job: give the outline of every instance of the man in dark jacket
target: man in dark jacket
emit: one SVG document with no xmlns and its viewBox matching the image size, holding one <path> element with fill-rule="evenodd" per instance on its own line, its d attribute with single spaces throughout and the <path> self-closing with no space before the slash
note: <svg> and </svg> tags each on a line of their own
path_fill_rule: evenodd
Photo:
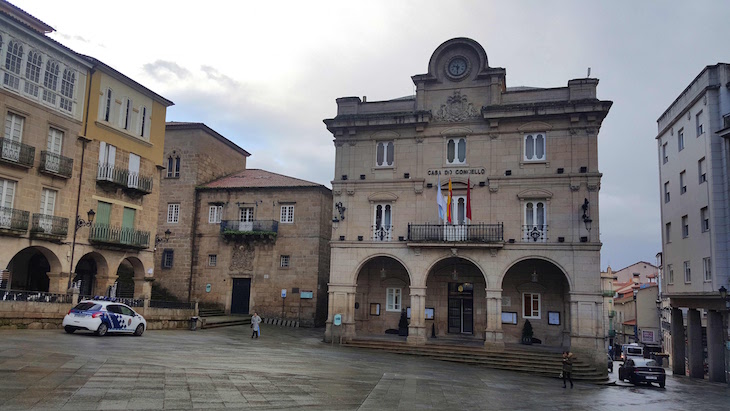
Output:
<svg viewBox="0 0 730 411">
<path fill-rule="evenodd" d="M 571 390 L 573 387 L 572 375 L 573 361 L 573 354 L 567 351 L 564 351 L 562 361 L 563 388 L 566 388 L 566 380 L 570 382 Z"/>
</svg>

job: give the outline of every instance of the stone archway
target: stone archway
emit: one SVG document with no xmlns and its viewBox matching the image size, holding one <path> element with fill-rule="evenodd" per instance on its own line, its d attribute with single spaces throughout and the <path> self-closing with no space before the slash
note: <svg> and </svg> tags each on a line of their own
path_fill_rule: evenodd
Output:
<svg viewBox="0 0 730 411">
<path fill-rule="evenodd" d="M 486 281 L 483 273 L 474 263 L 466 259 L 458 257 L 449 257 L 439 261 L 430 268 L 426 281 L 425 312 L 425 329 L 427 336 L 465 338 L 484 340 L 484 331 L 487 325 L 486 308 Z"/>
<path fill-rule="evenodd" d="M 108 265 L 105 259 L 100 253 L 94 252 L 90 252 L 81 257 L 78 262 L 74 271 L 75 275 L 73 279 L 74 283 L 78 286 L 80 295 L 86 297 L 92 297 L 95 295 L 104 295 L 106 292 L 106 284 L 102 284 L 99 279 L 108 277 Z"/>
<path fill-rule="evenodd" d="M 20 251 L 12 258 L 7 267 L 10 274 L 10 288 L 17 290 L 48 292 L 50 291 L 50 280 L 49 273 L 60 273 L 62 269 L 60 261 L 56 255 L 47 248 L 36 246 L 31 246 Z"/>
<path fill-rule="evenodd" d="M 145 274 L 143 263 L 136 257 L 125 257 L 119 264 L 116 273 L 116 278 L 112 287 L 116 287 L 116 296 L 122 298 L 133 298 L 145 295 L 143 288 Z"/>
<path fill-rule="evenodd" d="M 410 277 L 405 267 L 397 260 L 388 256 L 377 256 L 364 263 L 358 272 L 356 279 L 355 307 L 354 316 L 356 334 L 382 335 L 388 333 L 398 334 L 401 313 L 406 312 L 410 305 Z"/>
<path fill-rule="evenodd" d="M 513 264 L 506 272 L 502 281 L 502 327 L 505 343 L 519 343 L 522 336 L 522 331 L 526 321 L 530 321 L 533 331 L 533 335 L 542 345 L 555 347 L 570 347 L 570 283 L 564 271 L 553 262 L 537 257 L 522 260 Z M 507 321 L 505 317 L 511 317 L 513 322 Z"/>
</svg>

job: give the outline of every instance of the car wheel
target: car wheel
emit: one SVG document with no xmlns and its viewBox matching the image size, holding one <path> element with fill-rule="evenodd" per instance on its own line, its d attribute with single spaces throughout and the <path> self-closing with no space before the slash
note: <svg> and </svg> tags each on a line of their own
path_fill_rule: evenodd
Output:
<svg viewBox="0 0 730 411">
<path fill-rule="evenodd" d="M 99 336 L 103 336 L 107 333 L 108 329 L 107 325 L 103 323 L 101 323 L 96 332 L 97 335 Z"/>
<path fill-rule="evenodd" d="M 140 336 L 143 334 L 144 330 L 144 326 L 143 324 L 139 324 L 136 329 L 134 333 L 135 336 Z"/>
<path fill-rule="evenodd" d="M 67 327 L 64 327 L 65 332 L 70 334 L 74 333 L 76 329 L 75 328 L 70 326 L 65 326 Z"/>
</svg>

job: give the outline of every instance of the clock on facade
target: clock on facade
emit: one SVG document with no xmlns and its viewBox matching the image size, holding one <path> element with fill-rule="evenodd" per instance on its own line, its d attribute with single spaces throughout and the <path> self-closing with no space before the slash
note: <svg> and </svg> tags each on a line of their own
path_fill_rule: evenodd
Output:
<svg viewBox="0 0 730 411">
<path fill-rule="evenodd" d="M 458 78 L 463 76 L 466 74 L 468 67 L 468 63 L 466 59 L 462 57 L 453 57 L 448 63 L 447 68 L 447 72 L 451 77 Z"/>
</svg>

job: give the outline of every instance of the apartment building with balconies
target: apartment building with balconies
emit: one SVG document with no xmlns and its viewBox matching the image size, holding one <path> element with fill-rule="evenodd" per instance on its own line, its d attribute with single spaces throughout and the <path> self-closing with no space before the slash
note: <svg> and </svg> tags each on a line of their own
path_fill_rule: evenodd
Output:
<svg viewBox="0 0 730 411">
<path fill-rule="evenodd" d="M 334 137 L 336 156 L 332 185 L 335 208 L 326 339 L 333 337 L 335 314 L 343 322 L 338 331 L 345 339 L 397 329 L 402 311 L 409 319 L 408 342 L 423 345 L 431 337 L 473 340 L 495 348 L 518 342 L 527 319 L 543 345 L 569 348 L 605 367 L 602 291 L 600 273 L 599 203 L 598 130 L 613 103 L 596 98 L 597 78 L 571 79 L 565 88 L 506 87 L 506 69 L 489 66 L 485 49 L 472 39 L 456 38 L 441 44 L 429 59 L 427 74 L 412 76 L 416 95 L 381 101 L 369 101 L 356 97 L 337 98 L 337 116 L 323 121 Z"/>
</svg>

